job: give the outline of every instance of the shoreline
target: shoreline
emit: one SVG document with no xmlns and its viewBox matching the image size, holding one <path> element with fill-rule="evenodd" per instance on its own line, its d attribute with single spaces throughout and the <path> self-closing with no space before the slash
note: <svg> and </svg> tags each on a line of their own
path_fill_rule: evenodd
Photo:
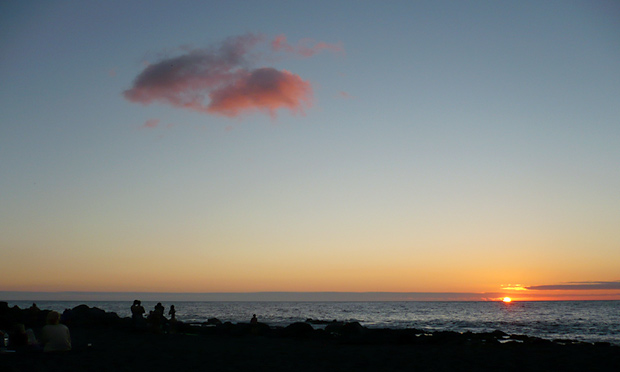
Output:
<svg viewBox="0 0 620 372">
<path fill-rule="evenodd" d="M 548 340 L 522 335 L 509 335 L 500 331 L 488 333 L 427 332 L 414 329 L 370 329 L 356 323 L 325 322 L 325 329 L 316 329 L 308 322 L 298 322 L 285 327 L 271 327 L 265 324 L 233 323 L 222 323 L 212 318 L 209 324 L 194 325 L 178 322 L 164 331 L 134 328 L 130 318 L 121 318 L 116 314 L 83 305 L 72 310 L 73 318 L 68 319 L 73 345 L 73 351 L 61 353 L 12 352 L 0 354 L 0 369 L 13 372 L 30 371 L 121 371 L 232 370 L 299 371 L 323 370 L 388 371 L 395 370 L 438 371 L 469 370 L 489 371 L 493 370 L 516 371 L 580 370 L 603 371 L 620 365 L 620 347 L 604 343 L 589 343 L 566 340 Z M 2 326 L 7 326 L 11 316 L 0 306 Z M 18 312 L 9 309 L 15 321 Z M 28 311 L 19 309 L 22 316 Z"/>
<path fill-rule="evenodd" d="M 286 326 L 293 322 L 302 322 L 309 318 L 331 320 L 359 321 L 364 327 L 404 329 L 413 327 L 429 331 L 488 332 L 499 330 L 512 334 L 521 334 L 548 339 L 568 338 L 588 342 L 608 342 L 620 346 L 620 319 L 617 313 L 620 303 L 615 301 L 571 301 L 570 303 L 526 302 L 501 303 L 461 302 L 410 302 L 395 304 L 390 302 L 340 303 L 298 303 L 263 302 L 257 303 L 233 302 L 207 302 L 176 303 L 162 302 L 166 306 L 177 304 L 177 317 L 184 322 L 203 322 L 213 317 L 232 322 L 248 322 L 252 313 L 258 313 L 260 320 L 272 326 Z M 78 302 L 52 301 L 38 303 L 43 308 L 60 311 L 83 304 L 116 313 L 122 317 L 131 316 L 130 307 L 131 302 Z M 9 306 L 30 307 L 31 302 L 9 302 Z M 149 310 L 153 309 L 157 302 L 144 300 L 144 307 Z"/>
</svg>

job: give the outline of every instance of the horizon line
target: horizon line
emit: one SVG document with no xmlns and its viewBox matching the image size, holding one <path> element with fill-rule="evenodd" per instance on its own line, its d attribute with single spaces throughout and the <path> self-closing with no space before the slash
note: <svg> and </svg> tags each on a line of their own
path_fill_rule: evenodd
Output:
<svg viewBox="0 0 620 372">
<path fill-rule="evenodd" d="M 86 291 L 0 291 L 0 301 L 131 301 L 138 299 L 145 301 L 206 301 L 270 302 L 371 302 L 390 301 L 394 302 L 415 301 L 425 302 L 440 301 L 463 302 L 471 301 L 482 302 L 497 301 L 507 296 L 516 301 L 537 301 L 620 300 L 620 294 L 615 293 L 604 295 L 576 294 L 557 296 L 530 293 L 523 297 L 522 293 L 490 292 L 398 292 L 376 291 L 360 292 L 326 291 L 305 292 L 283 291 L 237 292 L 164 292 L 116 291 L 112 292 Z"/>
</svg>

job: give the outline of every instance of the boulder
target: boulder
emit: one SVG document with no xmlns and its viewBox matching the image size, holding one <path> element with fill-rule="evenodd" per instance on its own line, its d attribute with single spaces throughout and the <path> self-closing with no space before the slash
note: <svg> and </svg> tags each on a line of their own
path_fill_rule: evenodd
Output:
<svg viewBox="0 0 620 372">
<path fill-rule="evenodd" d="M 79 305 L 72 309 L 64 312 L 62 316 L 64 322 L 74 326 L 107 326 L 120 325 L 122 322 L 120 317 L 116 313 L 108 312 L 96 307 L 91 308 L 86 305 Z"/>
<path fill-rule="evenodd" d="M 304 322 L 296 322 L 289 325 L 283 329 L 283 335 L 288 336 L 297 337 L 301 337 L 306 336 L 310 334 L 314 331 L 313 327 L 309 324 Z"/>
<path fill-rule="evenodd" d="M 205 321 L 203 324 L 208 325 L 221 325 L 222 323 L 219 319 L 214 317 L 215 318 L 209 318 L 206 323 Z"/>
<path fill-rule="evenodd" d="M 350 323 L 346 323 L 340 328 L 340 333 L 344 335 L 360 335 L 365 332 L 365 328 L 358 322 L 348 322 Z"/>
</svg>

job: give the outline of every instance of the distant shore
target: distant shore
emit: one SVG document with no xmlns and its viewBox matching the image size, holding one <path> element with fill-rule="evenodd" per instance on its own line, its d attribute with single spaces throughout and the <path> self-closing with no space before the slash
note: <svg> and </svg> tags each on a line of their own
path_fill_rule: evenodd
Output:
<svg viewBox="0 0 620 372">
<path fill-rule="evenodd" d="M 398 370 L 421 371 L 548 371 L 552 370 L 575 371 L 608 371 L 620 366 L 620 347 L 602 343 L 594 344 L 564 340 L 553 341 L 520 335 L 509 335 L 499 331 L 488 333 L 425 332 L 421 330 L 368 329 L 356 323 L 329 322 L 316 329 L 312 326 L 313 321 L 295 323 L 285 327 L 271 327 L 264 324 L 222 323 L 213 318 L 208 324 L 192 325 L 179 322 L 157 329 L 147 328 L 137 329 L 130 319 L 83 305 L 72 310 L 72 318 L 67 318 L 72 336 L 73 350 L 65 353 L 49 354 L 38 352 L 5 352 L 0 355 L 0 370 L 13 372 L 40 371 L 188 371 L 196 370 L 231 371 L 261 370 L 270 371 L 394 371 Z M 21 316 L 27 317 L 26 311 L 3 307 L 0 302 L 0 326 L 6 329 Z M 37 323 L 32 325 L 36 332 L 41 323 Z"/>
</svg>

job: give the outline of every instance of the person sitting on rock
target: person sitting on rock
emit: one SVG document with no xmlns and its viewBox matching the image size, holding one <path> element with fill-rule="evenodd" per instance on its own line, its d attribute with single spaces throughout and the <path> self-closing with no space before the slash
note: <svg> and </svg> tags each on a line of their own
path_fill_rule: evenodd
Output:
<svg viewBox="0 0 620 372">
<path fill-rule="evenodd" d="M 257 315 L 255 314 L 253 314 L 253 316 L 250 321 L 250 324 L 257 324 L 258 322 Z"/>
<path fill-rule="evenodd" d="M 24 324 L 19 323 L 14 325 L 13 329 L 9 337 L 9 343 L 8 347 L 13 350 L 17 350 L 17 351 L 26 349 L 28 345 L 28 335 L 25 328 Z"/>
<path fill-rule="evenodd" d="M 41 351 L 42 349 L 39 344 L 36 338 L 34 331 L 30 328 L 26 329 L 24 323 L 18 323 L 14 325 L 13 330 L 10 335 L 9 341 L 9 345 L 10 349 L 17 351 Z"/>
<path fill-rule="evenodd" d="M 55 311 L 50 311 L 47 316 L 47 325 L 43 327 L 41 340 L 44 346 L 44 352 L 61 351 L 67 351 L 71 350 L 71 339 L 68 327 L 59 323 L 60 319 L 60 314 Z"/>
</svg>

